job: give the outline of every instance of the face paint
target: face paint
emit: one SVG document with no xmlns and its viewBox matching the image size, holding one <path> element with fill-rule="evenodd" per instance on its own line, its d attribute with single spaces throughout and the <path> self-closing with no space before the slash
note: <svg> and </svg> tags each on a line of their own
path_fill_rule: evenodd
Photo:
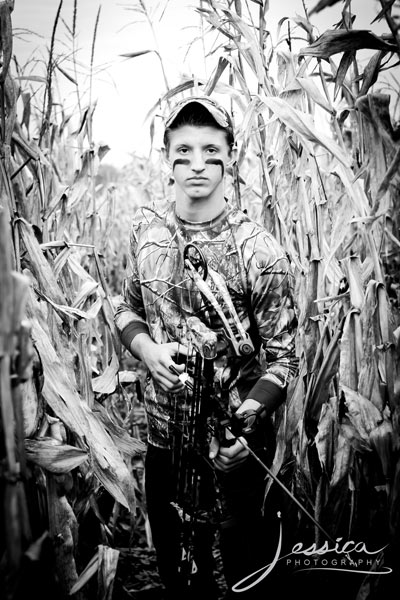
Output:
<svg viewBox="0 0 400 600">
<path fill-rule="evenodd" d="M 194 202 L 201 200 L 205 203 L 214 199 L 223 200 L 224 188 L 224 175 L 231 159 L 231 154 L 225 131 L 209 126 L 200 126 L 185 125 L 170 132 L 168 153 L 166 153 L 175 183 L 176 196 L 181 203 L 189 199 Z"/>
<path fill-rule="evenodd" d="M 173 160 L 172 170 L 174 170 L 177 164 L 178 165 L 184 165 L 188 166 L 190 163 L 189 159 L 180 158 Z"/>
<path fill-rule="evenodd" d="M 205 164 L 219 165 L 221 167 L 222 171 L 222 177 L 224 174 L 224 170 L 225 172 L 224 166 L 224 162 L 220 159 L 215 158 L 217 159 L 210 158 L 205 161 Z"/>
</svg>

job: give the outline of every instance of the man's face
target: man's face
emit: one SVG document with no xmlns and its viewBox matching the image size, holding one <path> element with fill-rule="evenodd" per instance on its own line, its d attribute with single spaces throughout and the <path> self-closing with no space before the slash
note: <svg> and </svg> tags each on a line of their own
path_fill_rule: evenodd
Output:
<svg viewBox="0 0 400 600">
<path fill-rule="evenodd" d="M 170 132 L 168 157 L 176 184 L 181 192 L 187 197 L 193 200 L 211 198 L 223 191 L 223 184 L 226 167 L 231 158 L 231 150 L 227 142 L 225 131 L 209 126 L 199 126 L 185 125 Z"/>
</svg>

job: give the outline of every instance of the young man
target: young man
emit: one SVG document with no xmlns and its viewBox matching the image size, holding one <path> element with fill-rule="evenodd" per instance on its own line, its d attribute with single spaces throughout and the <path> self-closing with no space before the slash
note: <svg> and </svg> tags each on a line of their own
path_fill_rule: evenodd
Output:
<svg viewBox="0 0 400 600">
<path fill-rule="evenodd" d="M 226 200 L 224 190 L 225 173 L 236 159 L 233 125 L 228 112 L 208 97 L 190 97 L 178 103 L 167 120 L 164 138 L 164 153 L 172 172 L 175 188 L 175 199 L 164 214 L 142 208 L 135 217 L 131 235 L 132 274 L 124 281 L 123 299 L 117 310 L 116 322 L 123 344 L 146 365 L 149 375 L 145 392 L 145 401 L 148 426 L 148 449 L 146 459 L 146 493 L 148 512 L 160 572 L 168 598 L 218 598 L 218 590 L 214 579 L 212 546 L 217 525 L 225 576 L 229 589 L 242 578 L 266 564 L 266 550 L 271 544 L 262 514 L 265 472 L 249 453 L 247 442 L 269 465 L 275 449 L 271 415 L 285 399 L 287 385 L 296 370 L 294 339 L 296 324 L 289 264 L 285 252 L 270 234 Z M 255 587 L 249 594 L 258 598 L 259 588 Z"/>
</svg>

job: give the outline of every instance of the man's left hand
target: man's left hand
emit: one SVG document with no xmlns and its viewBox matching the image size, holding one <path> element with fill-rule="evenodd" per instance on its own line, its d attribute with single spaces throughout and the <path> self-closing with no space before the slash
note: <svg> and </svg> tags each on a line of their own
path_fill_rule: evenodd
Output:
<svg viewBox="0 0 400 600">
<path fill-rule="evenodd" d="M 234 445 L 225 446 L 214 436 L 210 442 L 209 457 L 213 462 L 216 468 L 221 471 L 227 473 L 239 467 L 247 458 L 249 454 L 248 450 L 241 442 L 239 437 L 233 444 Z M 226 439 L 233 439 L 232 433 L 231 435 L 229 431 L 226 431 Z"/>
<path fill-rule="evenodd" d="M 241 466 L 246 460 L 249 454 L 246 442 L 243 437 L 237 438 L 235 442 L 231 445 L 226 445 L 217 438 L 213 437 L 210 443 L 209 452 L 209 457 L 213 462 L 216 468 L 221 471 L 227 473 Z M 260 407 L 260 403 L 253 399 L 246 399 L 238 409 L 237 412 L 239 414 L 247 410 L 255 410 Z M 225 439 L 228 441 L 235 438 L 227 428 L 225 431 Z M 244 441 L 243 445 L 240 440 Z"/>
</svg>

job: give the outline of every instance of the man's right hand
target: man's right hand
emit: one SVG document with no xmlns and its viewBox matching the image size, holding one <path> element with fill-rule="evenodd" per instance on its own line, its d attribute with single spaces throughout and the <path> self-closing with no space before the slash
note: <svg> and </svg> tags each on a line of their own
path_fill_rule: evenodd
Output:
<svg viewBox="0 0 400 600">
<path fill-rule="evenodd" d="M 175 342 L 160 344 L 155 343 L 147 333 L 139 333 L 132 341 L 130 351 L 136 356 L 144 362 L 155 382 L 166 392 L 174 393 L 180 391 L 184 388 L 184 384 L 179 379 L 177 375 L 171 372 L 169 368 L 172 365 L 179 373 L 183 373 L 185 369 L 185 365 L 174 362 L 173 357 L 180 355 L 188 356 L 188 348 Z"/>
</svg>

